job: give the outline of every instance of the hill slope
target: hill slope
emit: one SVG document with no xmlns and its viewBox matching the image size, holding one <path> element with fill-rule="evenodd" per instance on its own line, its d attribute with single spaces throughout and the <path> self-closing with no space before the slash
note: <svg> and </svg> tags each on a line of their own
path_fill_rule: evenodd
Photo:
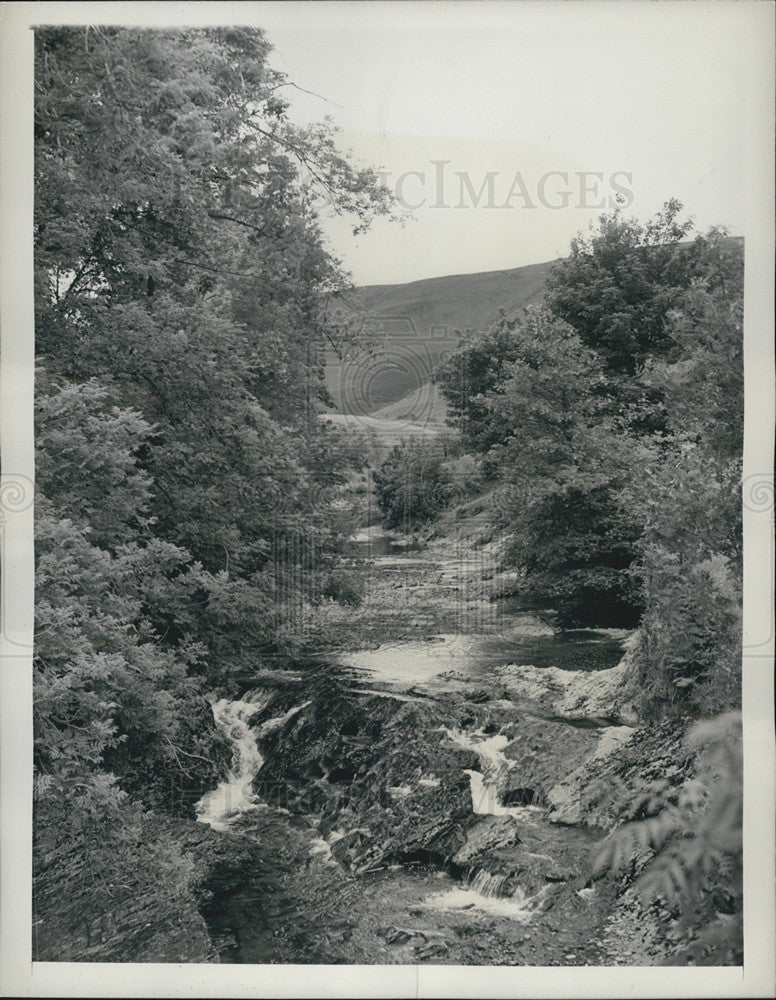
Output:
<svg viewBox="0 0 776 1000">
<path fill-rule="evenodd" d="M 458 343 L 458 332 L 487 329 L 498 317 L 501 310 L 510 315 L 542 298 L 551 261 L 507 270 L 439 277 L 402 284 L 363 286 L 348 298 L 347 306 L 355 314 L 362 329 L 381 349 L 343 363 L 332 356 L 327 361 L 326 381 L 337 411 L 354 414 L 371 414 L 422 390 L 432 381 L 435 367 Z"/>
<path fill-rule="evenodd" d="M 498 317 L 500 308 L 509 313 L 539 299 L 543 293 L 548 271 L 553 261 L 506 270 L 448 276 L 395 285 L 371 285 L 358 289 L 354 299 L 369 318 L 410 319 L 423 340 L 436 331 L 436 337 L 441 337 L 443 328 L 451 337 L 457 331 L 488 328 Z"/>
</svg>

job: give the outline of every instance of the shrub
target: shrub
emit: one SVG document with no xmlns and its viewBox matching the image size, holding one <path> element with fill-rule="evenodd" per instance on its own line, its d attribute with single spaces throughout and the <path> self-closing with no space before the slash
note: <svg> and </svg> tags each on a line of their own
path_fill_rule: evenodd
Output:
<svg viewBox="0 0 776 1000">
<path fill-rule="evenodd" d="M 450 503 L 455 493 L 449 474 L 444 469 L 445 457 L 444 445 L 410 440 L 394 447 L 374 477 L 376 496 L 388 527 L 409 529 L 431 519 Z"/>
<path fill-rule="evenodd" d="M 618 828 L 607 840 L 596 861 L 597 875 L 609 868 L 617 872 L 635 864 L 642 868 L 635 885 L 645 903 L 659 899 L 678 912 L 678 922 L 668 932 L 683 939 L 684 957 L 698 964 L 716 965 L 739 964 L 743 961 L 742 918 L 742 740 L 740 712 L 730 712 L 694 725 L 686 735 L 687 748 L 697 755 L 695 775 L 675 789 L 666 780 L 645 789 L 640 801 L 633 803 L 634 810 L 643 810 L 647 818 Z"/>
</svg>

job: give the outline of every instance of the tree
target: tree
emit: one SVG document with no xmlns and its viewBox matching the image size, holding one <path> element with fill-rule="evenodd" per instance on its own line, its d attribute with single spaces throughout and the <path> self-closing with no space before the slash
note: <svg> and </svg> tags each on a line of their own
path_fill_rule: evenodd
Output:
<svg viewBox="0 0 776 1000">
<path fill-rule="evenodd" d="M 672 346 L 669 354 L 646 365 L 644 379 L 661 391 L 666 417 L 666 434 L 638 444 L 634 451 L 636 474 L 622 493 L 622 500 L 644 524 L 639 544 L 639 567 L 645 611 L 634 662 L 645 711 L 707 714 L 740 705 L 742 526 L 740 489 L 743 436 L 743 257 L 741 245 L 715 230 L 707 238 L 707 269 L 684 294 L 681 306 L 669 314 L 667 328 Z"/>
<path fill-rule="evenodd" d="M 286 602 L 306 593 L 312 600 L 336 567 L 344 525 L 332 506 L 345 474 L 334 467 L 337 437 L 318 425 L 313 409 L 322 389 L 320 347 L 326 339 L 325 306 L 333 291 L 348 279 L 323 245 L 314 204 L 322 191 L 333 210 L 349 213 L 357 230 L 391 209 L 391 197 L 372 171 L 355 167 L 336 150 L 333 126 L 295 127 L 282 94 L 289 81 L 266 65 L 269 45 L 261 31 L 247 28 L 164 31 L 89 26 L 36 31 L 35 201 L 36 329 L 38 353 L 38 635 L 35 696 L 38 788 L 47 809 L 56 801 L 99 814 L 121 806 L 125 791 L 146 802 L 159 801 L 161 784 L 172 769 L 196 786 L 213 781 L 214 770 L 196 747 L 211 739 L 201 687 L 230 684 L 235 672 L 250 669 L 275 640 Z"/>
<path fill-rule="evenodd" d="M 480 401 L 501 431 L 501 442 L 490 449 L 489 463 L 500 468 L 502 479 L 508 486 L 503 492 L 503 519 L 513 534 L 510 556 L 522 572 L 523 599 L 534 607 L 554 610 L 562 627 L 632 625 L 638 619 L 639 605 L 630 567 L 639 530 L 617 501 L 617 491 L 627 472 L 627 451 L 623 446 L 620 424 L 610 398 L 604 364 L 596 352 L 584 346 L 573 329 L 542 310 L 528 312 L 511 333 L 515 360 L 504 366 L 501 381 Z"/>
<path fill-rule="evenodd" d="M 437 371 L 437 382 L 448 404 L 448 422 L 460 431 L 466 444 L 472 449 L 484 452 L 501 440 L 501 429 L 490 408 L 484 404 L 484 395 L 493 390 L 503 376 L 505 368 L 518 357 L 518 344 L 514 332 L 519 322 L 518 318 L 502 317 L 486 332 L 467 335 Z"/>
<path fill-rule="evenodd" d="M 649 356 L 663 353 L 670 344 L 665 328 L 665 318 L 696 273 L 704 245 L 702 240 L 686 241 L 693 223 L 679 220 L 683 205 L 672 198 L 647 226 L 624 217 L 619 209 L 601 218 L 596 229 L 588 236 L 579 236 L 572 240 L 570 255 L 556 263 L 549 276 L 546 303 L 553 314 L 572 325 L 586 346 L 597 349 L 611 372 L 633 376 Z"/>
<path fill-rule="evenodd" d="M 291 124 L 282 92 L 288 81 L 267 67 L 268 43 L 260 31 L 248 28 L 172 31 L 91 28 L 44 29 L 37 33 L 36 192 L 37 331 L 43 369 L 79 383 L 98 379 L 109 405 L 139 411 L 152 429 L 132 459 L 153 484 L 144 515 L 154 537 L 181 549 L 204 573 L 192 617 L 193 639 L 208 646 L 210 674 L 245 669 L 272 643 L 277 604 L 288 598 L 288 581 L 315 594 L 318 573 L 330 573 L 339 552 L 340 528 L 330 506 L 344 477 L 333 471 L 337 441 L 315 420 L 315 402 L 324 391 L 320 362 L 326 301 L 347 280 L 323 246 L 313 202 L 321 190 L 336 210 L 352 213 L 357 229 L 391 208 L 390 196 L 372 171 L 355 168 L 337 152 L 331 125 L 301 129 Z M 295 572 L 292 564 L 317 567 L 311 574 Z"/>
<path fill-rule="evenodd" d="M 165 599 L 173 588 L 172 577 L 192 571 L 190 554 L 151 536 L 146 512 L 152 484 L 137 468 L 133 456 L 151 430 L 136 412 L 105 408 L 106 392 L 93 385 L 57 387 L 49 382 L 45 393 L 38 393 L 38 451 L 36 553 L 35 737 L 36 791 L 42 804 L 98 816 L 119 806 L 126 792 L 107 760 L 123 745 L 131 749 L 132 767 L 144 773 L 146 791 L 153 785 L 152 771 L 162 765 L 175 766 L 171 749 L 178 743 L 182 720 L 191 715 L 199 685 L 188 675 L 205 650 L 194 642 L 168 642 L 159 631 L 158 611 L 172 612 Z M 86 466 L 93 475 L 80 498 L 78 488 Z"/>
<path fill-rule="evenodd" d="M 446 451 L 444 443 L 409 439 L 394 447 L 374 475 L 375 493 L 388 527 L 409 529 L 431 519 L 449 504 L 455 494 L 454 485 L 451 481 L 449 472 L 445 468 Z"/>
<path fill-rule="evenodd" d="M 661 393 L 669 431 L 676 437 L 697 443 L 708 454 L 723 460 L 734 460 L 740 458 L 743 444 L 743 244 L 731 239 L 723 229 L 713 229 L 703 238 L 705 266 L 683 294 L 679 303 L 665 318 L 670 348 L 663 357 L 650 359 L 646 366 L 642 381 Z"/>
</svg>

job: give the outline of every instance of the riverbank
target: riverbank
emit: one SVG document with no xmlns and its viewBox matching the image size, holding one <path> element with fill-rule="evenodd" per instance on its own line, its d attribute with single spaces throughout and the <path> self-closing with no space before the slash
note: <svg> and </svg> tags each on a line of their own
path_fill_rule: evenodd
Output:
<svg viewBox="0 0 776 1000">
<path fill-rule="evenodd" d="M 132 892 L 138 923 L 156 928 L 122 954 L 123 960 L 214 961 L 265 963 L 412 963 L 546 965 L 650 964 L 666 958 L 668 946 L 660 916 L 644 914 L 621 879 L 593 877 L 595 858 L 607 834 L 623 817 L 629 791 L 645 768 L 663 774 L 682 736 L 671 726 L 658 733 L 640 728 L 628 694 L 623 631 L 583 631 L 560 636 L 539 620 L 498 601 L 510 579 L 500 568 L 499 542 L 469 520 L 420 543 L 404 538 L 382 555 L 354 552 L 353 570 L 361 574 L 365 600 L 356 609 L 330 604 L 316 625 L 318 646 L 290 662 L 267 661 L 232 697 L 214 703 L 214 715 L 235 753 L 230 775 L 198 803 L 199 820 L 155 820 L 193 862 L 190 891 L 177 913 L 144 908 L 142 887 Z M 116 960 L 113 946 L 126 932 L 125 922 L 68 945 L 66 912 L 61 920 L 43 916 L 50 945 L 41 951 L 83 960 Z M 57 879 L 65 885 L 71 869 L 67 863 Z M 95 912 L 84 898 L 80 910 Z"/>
</svg>

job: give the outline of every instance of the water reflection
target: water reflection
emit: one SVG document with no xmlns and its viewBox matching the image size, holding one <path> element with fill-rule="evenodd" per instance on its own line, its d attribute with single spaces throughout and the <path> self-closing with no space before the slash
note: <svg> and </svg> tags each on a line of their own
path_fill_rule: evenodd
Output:
<svg viewBox="0 0 776 1000">
<path fill-rule="evenodd" d="M 593 671 L 615 666 L 623 656 L 622 636 L 617 633 L 579 631 L 571 635 L 554 634 L 548 629 L 542 634 L 537 634 L 537 628 L 515 628 L 502 635 L 472 634 L 441 634 L 430 639 L 383 643 L 376 649 L 342 653 L 336 659 L 344 666 L 369 674 L 373 680 L 389 684 L 410 685 L 426 682 L 451 670 L 475 680 L 487 675 L 496 667 L 507 664 L 529 665 L 574 670 Z"/>
<path fill-rule="evenodd" d="M 351 554 L 367 558 L 376 558 L 388 555 L 401 555 L 406 553 L 422 551 L 425 545 L 416 538 L 387 532 L 381 524 L 360 530 L 347 541 L 347 547 Z"/>
</svg>

